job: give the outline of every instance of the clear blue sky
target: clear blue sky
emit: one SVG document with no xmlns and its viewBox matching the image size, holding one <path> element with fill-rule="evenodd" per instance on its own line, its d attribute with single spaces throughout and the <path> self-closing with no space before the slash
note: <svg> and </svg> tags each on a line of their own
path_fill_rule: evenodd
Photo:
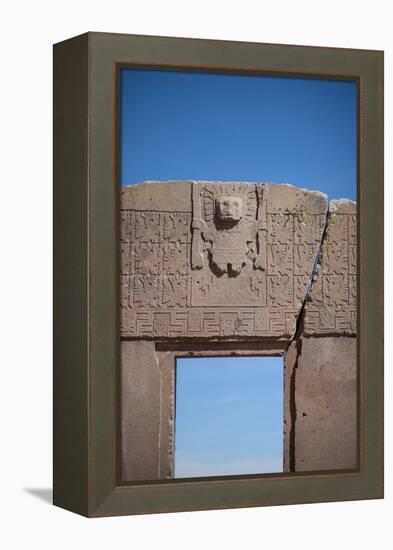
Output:
<svg viewBox="0 0 393 550">
<path fill-rule="evenodd" d="M 121 73 L 121 134 L 120 149 L 121 185 L 127 185 L 146 180 L 189 179 L 232 181 L 269 181 L 324 191 L 330 199 L 343 197 L 356 200 L 356 101 L 357 91 L 355 82 L 270 77 L 123 69 Z M 177 370 L 176 473 L 177 477 L 281 471 L 283 455 L 283 395 L 282 358 L 245 358 L 235 364 L 233 359 L 179 361 Z"/>
<path fill-rule="evenodd" d="M 270 181 L 278 183 L 288 183 L 325 192 L 331 198 L 346 197 L 356 201 L 356 82 L 252 76 L 123 69 L 121 75 L 121 184 L 127 185 L 149 179 L 192 179 L 244 181 Z"/>
<path fill-rule="evenodd" d="M 221 357 L 208 358 L 178 359 L 176 375 L 176 430 L 175 477 L 185 477 L 278 472 L 282 471 L 283 450 L 283 357 Z"/>
</svg>

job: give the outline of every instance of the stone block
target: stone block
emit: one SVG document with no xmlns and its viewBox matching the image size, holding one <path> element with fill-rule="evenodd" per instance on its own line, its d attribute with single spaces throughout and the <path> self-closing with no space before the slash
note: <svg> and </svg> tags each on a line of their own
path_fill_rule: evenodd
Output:
<svg viewBox="0 0 393 550">
<path fill-rule="evenodd" d="M 304 330 L 304 335 L 332 335 L 337 334 L 356 335 L 357 297 L 357 275 L 356 203 L 345 199 L 330 201 L 327 227 L 311 290 L 305 307 Z"/>
<path fill-rule="evenodd" d="M 285 360 L 285 429 L 285 471 L 312 471 L 344 469 L 356 469 L 358 464 L 357 443 L 357 391 L 356 338 L 348 336 L 302 337 L 292 345 Z"/>
<path fill-rule="evenodd" d="M 122 337 L 174 337 L 227 338 L 240 339 L 244 337 L 280 338 L 290 341 L 296 331 L 296 321 L 304 301 L 325 225 L 327 210 L 327 198 L 322 193 L 300 189 L 286 184 L 221 182 L 170 181 L 166 182 L 146 182 L 123 188 L 121 197 L 122 269 Z"/>
</svg>

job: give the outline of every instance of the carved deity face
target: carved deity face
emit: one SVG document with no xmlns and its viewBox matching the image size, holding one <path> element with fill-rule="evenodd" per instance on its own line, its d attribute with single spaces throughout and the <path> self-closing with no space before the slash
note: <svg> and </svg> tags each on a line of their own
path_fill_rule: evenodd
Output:
<svg viewBox="0 0 393 550">
<path fill-rule="evenodd" d="M 243 198 L 238 196 L 233 195 L 229 195 L 216 198 L 215 205 L 216 216 L 218 221 L 225 222 L 236 222 L 240 221 L 243 215 Z"/>
</svg>

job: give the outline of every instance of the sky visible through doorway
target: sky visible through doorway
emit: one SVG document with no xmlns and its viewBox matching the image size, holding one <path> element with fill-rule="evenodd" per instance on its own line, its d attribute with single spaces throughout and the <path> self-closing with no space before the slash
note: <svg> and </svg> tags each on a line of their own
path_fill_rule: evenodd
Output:
<svg viewBox="0 0 393 550">
<path fill-rule="evenodd" d="M 283 468 L 283 357 L 213 357 L 207 358 L 178 359 L 176 371 L 176 388 L 175 477 L 197 477 L 244 474 L 282 472 Z"/>
</svg>

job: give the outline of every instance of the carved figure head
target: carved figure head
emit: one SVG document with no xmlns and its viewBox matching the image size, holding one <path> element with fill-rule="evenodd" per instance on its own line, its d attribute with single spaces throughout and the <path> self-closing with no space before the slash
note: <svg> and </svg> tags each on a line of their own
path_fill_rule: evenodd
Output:
<svg viewBox="0 0 393 550">
<path fill-rule="evenodd" d="M 234 195 L 228 195 L 226 196 L 221 196 L 216 198 L 215 203 L 215 211 L 217 220 L 224 223 L 229 222 L 234 222 L 236 223 L 242 219 L 244 207 L 244 202 L 243 197 Z"/>
</svg>

